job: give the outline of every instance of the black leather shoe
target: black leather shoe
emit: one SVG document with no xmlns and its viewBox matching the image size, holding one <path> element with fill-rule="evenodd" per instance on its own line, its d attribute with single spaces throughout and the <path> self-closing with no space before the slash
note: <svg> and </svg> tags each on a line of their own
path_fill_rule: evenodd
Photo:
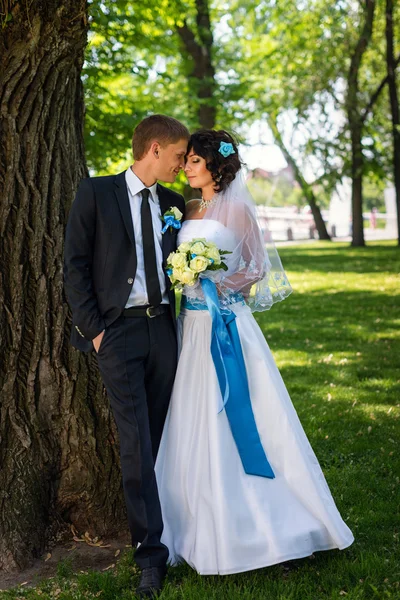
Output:
<svg viewBox="0 0 400 600">
<path fill-rule="evenodd" d="M 138 598 L 154 598 L 161 591 L 166 572 L 166 567 L 149 567 L 142 569 L 141 574 L 139 585 L 136 590 L 136 594 Z"/>
</svg>

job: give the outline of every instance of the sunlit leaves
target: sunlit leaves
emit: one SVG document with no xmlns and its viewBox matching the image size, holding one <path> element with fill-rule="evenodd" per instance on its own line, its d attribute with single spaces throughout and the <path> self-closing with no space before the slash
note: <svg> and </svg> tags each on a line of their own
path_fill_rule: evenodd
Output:
<svg viewBox="0 0 400 600">
<path fill-rule="evenodd" d="M 298 159 L 301 169 L 312 163 L 314 175 L 329 189 L 349 168 L 349 140 L 343 108 L 346 89 L 345 85 L 351 52 L 354 46 L 360 22 L 360 8 L 357 2 L 343 0 L 328 4 L 324 0 L 280 1 L 252 0 L 209 0 L 213 38 L 212 59 L 216 74 L 216 89 L 212 100 L 217 110 L 217 125 L 245 134 L 253 122 L 272 114 L 279 120 L 285 140 Z M 145 115 L 155 111 L 172 114 L 192 128 L 197 127 L 196 114 L 199 103 L 199 84 L 192 76 L 193 61 L 184 49 L 176 29 L 186 23 L 200 42 L 195 0 L 145 0 L 138 2 L 119 0 L 104 2 L 93 0 L 90 4 L 91 30 L 84 73 L 87 95 L 87 134 L 90 165 L 98 169 L 105 157 L 120 160 L 127 152 L 133 127 Z M 383 94 L 366 126 L 366 172 L 384 174 L 388 169 L 387 158 L 390 146 L 387 97 Z M 379 1 L 373 43 L 366 53 L 360 80 L 361 99 L 365 105 L 384 71 L 384 5 Z"/>
</svg>

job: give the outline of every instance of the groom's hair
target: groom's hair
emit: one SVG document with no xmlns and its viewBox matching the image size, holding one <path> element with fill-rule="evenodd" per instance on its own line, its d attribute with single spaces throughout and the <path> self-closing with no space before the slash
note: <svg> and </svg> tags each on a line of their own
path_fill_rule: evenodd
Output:
<svg viewBox="0 0 400 600">
<path fill-rule="evenodd" d="M 183 139 L 189 140 L 190 134 L 188 130 L 184 125 L 174 118 L 159 114 L 155 114 L 146 118 L 140 122 L 134 131 L 132 141 L 133 159 L 140 160 L 145 156 L 153 142 L 156 141 L 163 147 Z"/>
</svg>

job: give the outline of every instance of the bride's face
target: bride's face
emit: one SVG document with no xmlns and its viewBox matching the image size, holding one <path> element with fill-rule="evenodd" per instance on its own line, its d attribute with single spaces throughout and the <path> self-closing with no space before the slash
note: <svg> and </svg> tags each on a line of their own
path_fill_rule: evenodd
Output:
<svg viewBox="0 0 400 600">
<path fill-rule="evenodd" d="M 206 160 L 202 157 L 196 155 L 192 149 L 186 157 L 186 162 L 184 170 L 190 186 L 197 189 L 201 189 L 214 184 L 210 171 L 206 168 Z"/>
</svg>

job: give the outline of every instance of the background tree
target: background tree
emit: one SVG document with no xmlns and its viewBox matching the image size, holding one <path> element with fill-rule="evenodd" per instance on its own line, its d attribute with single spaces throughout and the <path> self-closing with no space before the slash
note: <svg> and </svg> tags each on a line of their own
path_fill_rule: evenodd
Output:
<svg viewBox="0 0 400 600">
<path fill-rule="evenodd" d="M 384 13 L 381 2 L 368 12 L 369 3 L 337 2 L 327 7 L 325 1 L 295 3 L 283 1 L 278 3 L 262 2 L 246 3 L 245 7 L 237 3 L 238 10 L 230 23 L 232 30 L 239 25 L 240 36 L 232 37 L 232 52 L 235 48 L 238 56 L 234 68 L 241 83 L 241 106 L 245 121 L 257 115 L 260 121 L 268 120 L 271 128 L 277 133 L 276 140 L 288 162 L 293 165 L 299 184 L 314 193 L 318 207 L 318 197 L 314 192 L 323 186 L 324 193 L 329 195 L 344 176 L 351 176 L 353 180 L 353 212 L 355 216 L 354 245 L 363 244 L 362 187 L 363 178 L 370 183 L 376 180 L 384 180 L 388 175 L 388 114 L 380 100 L 387 83 L 384 60 Z"/>
<path fill-rule="evenodd" d="M 215 127 L 217 114 L 216 101 L 217 87 L 215 79 L 215 70 L 213 62 L 213 34 L 211 26 L 210 8 L 208 0 L 195 0 L 195 6 L 194 27 L 188 24 L 188 20 L 185 16 L 182 24 L 177 23 L 176 28 L 186 55 L 188 85 L 190 98 L 189 105 L 197 127 L 211 129 Z M 185 15 L 184 6 L 181 7 Z"/>
<path fill-rule="evenodd" d="M 304 200 L 311 207 L 320 239 L 330 239 L 321 215 L 316 189 L 324 183 L 331 191 L 336 182 L 338 163 L 331 149 L 336 140 L 331 132 L 327 133 L 332 120 L 333 109 L 329 110 L 329 97 L 337 79 L 337 65 L 340 60 L 339 40 L 343 30 L 343 13 L 337 5 L 330 7 L 328 23 L 324 21 L 327 15 L 326 4 L 322 2 L 303 2 L 301 8 L 291 2 L 270 3 L 266 2 L 247 2 L 245 6 L 235 3 L 237 9 L 229 22 L 233 32 L 240 22 L 240 35 L 231 35 L 231 53 L 237 57 L 232 63 L 238 78 L 238 110 L 244 122 L 259 120 L 268 122 L 276 144 L 290 165 L 303 192 Z M 338 46 L 333 46 L 327 33 L 338 32 Z M 327 55 L 333 55 L 331 62 L 327 63 Z"/>
<path fill-rule="evenodd" d="M 386 0 L 386 50 L 387 74 L 391 113 L 393 148 L 393 177 L 396 197 L 397 215 L 398 241 L 400 246 L 400 113 L 399 102 L 396 79 L 396 62 L 394 52 L 394 8 L 392 0 Z"/>
<path fill-rule="evenodd" d="M 295 176 L 296 180 L 299 184 L 308 203 L 311 209 L 315 224 L 315 226 L 318 232 L 319 239 L 327 240 L 331 239 L 322 216 L 320 208 L 318 204 L 314 193 L 313 186 L 308 183 L 303 176 L 297 164 L 285 146 L 276 121 L 273 116 L 269 115 L 268 117 L 268 121 L 276 143 L 282 152 L 287 162 L 291 167 Z"/>
<path fill-rule="evenodd" d="M 363 229 L 363 199 L 364 180 L 367 176 L 385 179 L 391 178 L 392 167 L 388 158 L 391 134 L 389 125 L 390 120 L 386 106 L 388 101 L 380 102 L 382 96 L 386 97 L 389 78 L 385 68 L 385 11 L 384 2 L 371 2 L 359 3 L 358 11 L 359 37 L 353 47 L 347 81 L 346 105 L 347 121 L 346 127 L 350 133 L 351 151 L 349 162 L 352 181 L 353 246 L 361 246 L 365 244 Z M 400 54 L 392 61 L 393 75 L 400 62 Z"/>
<path fill-rule="evenodd" d="M 365 244 L 364 239 L 362 209 L 363 160 L 362 147 L 363 123 L 367 115 L 363 114 L 360 104 L 360 97 L 359 82 L 361 65 L 364 54 L 372 38 L 375 8 L 376 4 L 374 0 L 367 0 L 361 4 L 364 6 L 362 17 L 361 31 L 356 45 L 352 53 L 350 66 L 347 81 L 346 106 L 348 123 L 351 139 L 351 151 L 352 155 L 351 166 L 352 188 L 352 220 L 353 240 L 352 245 L 357 246 L 362 246 Z"/>
<path fill-rule="evenodd" d="M 9 0 L 2 3 L 2 29 L 0 43 L 0 145 L 2 149 L 0 164 L 1 203 L 0 210 L 0 392 L 0 568 L 24 567 L 32 556 L 40 555 L 49 537 L 66 522 L 73 522 L 78 529 L 90 528 L 98 534 L 118 528 L 124 518 L 114 427 L 94 361 L 75 350 L 69 345 L 70 316 L 63 292 L 62 258 L 65 223 L 78 182 L 86 173 L 83 139 L 83 92 L 80 78 L 88 26 L 85 0 L 47 0 L 31 3 Z"/>
</svg>

